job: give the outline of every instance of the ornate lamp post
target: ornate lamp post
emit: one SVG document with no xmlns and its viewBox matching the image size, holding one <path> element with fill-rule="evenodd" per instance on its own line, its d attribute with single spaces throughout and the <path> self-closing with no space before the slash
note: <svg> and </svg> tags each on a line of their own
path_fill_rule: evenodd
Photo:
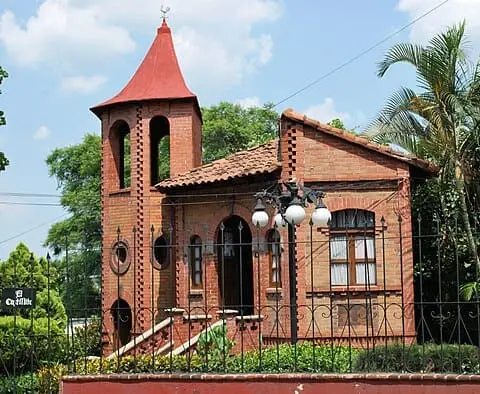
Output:
<svg viewBox="0 0 480 394">
<path fill-rule="evenodd" d="M 317 204 L 310 220 L 312 225 L 323 227 L 328 226 L 331 217 L 330 213 L 322 199 L 325 195 L 323 191 L 318 191 L 299 185 L 294 182 L 287 183 L 278 184 L 271 190 L 267 190 L 254 194 L 257 201 L 252 217 L 252 222 L 257 228 L 264 227 L 268 224 L 269 218 L 266 211 L 265 202 L 276 208 L 278 212 L 275 216 L 275 223 L 278 228 L 288 228 L 289 260 L 289 286 L 290 308 L 291 343 L 296 344 L 298 336 L 297 295 L 296 289 L 297 287 L 295 226 L 300 224 L 305 220 L 306 216 L 305 207 L 310 203 Z"/>
</svg>

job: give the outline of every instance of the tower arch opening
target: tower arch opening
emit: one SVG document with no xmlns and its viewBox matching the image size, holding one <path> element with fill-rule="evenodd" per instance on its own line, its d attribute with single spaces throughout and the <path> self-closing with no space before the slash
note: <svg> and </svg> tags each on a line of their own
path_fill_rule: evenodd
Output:
<svg viewBox="0 0 480 394">
<path fill-rule="evenodd" d="M 122 120 L 119 120 L 114 123 L 110 130 L 109 138 L 115 166 L 117 183 L 118 183 L 118 188 L 123 189 L 131 186 L 131 157 L 130 134 L 130 128 L 126 121 Z"/>
<path fill-rule="evenodd" d="M 150 183 L 152 187 L 159 182 L 170 177 L 170 124 L 167 118 L 163 116 L 155 116 L 150 121 L 149 127 L 150 137 Z"/>
</svg>

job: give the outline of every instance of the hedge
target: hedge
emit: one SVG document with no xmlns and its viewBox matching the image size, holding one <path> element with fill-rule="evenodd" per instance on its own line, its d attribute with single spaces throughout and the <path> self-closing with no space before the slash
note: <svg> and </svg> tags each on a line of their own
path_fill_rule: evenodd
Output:
<svg viewBox="0 0 480 394">
<path fill-rule="evenodd" d="M 44 362 L 57 362 L 62 360 L 64 356 L 65 342 L 66 336 L 63 330 L 55 320 L 50 320 L 50 333 L 48 330 L 48 318 L 39 318 L 33 320 L 33 337 L 31 330 L 31 320 L 18 316 L 14 327 L 14 316 L 1 316 L 0 319 L 0 352 L 0 374 L 8 375 L 13 373 L 13 366 L 16 365 L 16 372 L 29 369 L 33 358 L 33 365 L 35 369 Z"/>
<path fill-rule="evenodd" d="M 261 354 L 257 351 L 247 352 L 243 355 L 207 359 L 197 354 L 177 356 L 161 356 L 139 355 L 135 358 L 130 355 L 119 359 L 104 359 L 76 360 L 73 372 L 77 374 L 144 373 L 175 372 L 250 373 L 266 373 L 305 372 L 312 373 L 385 372 L 446 373 L 458 373 L 471 374 L 480 373 L 479 347 L 464 345 L 460 346 L 452 345 L 393 345 L 360 350 L 341 346 L 316 345 L 304 342 L 294 347 L 287 345 L 273 346 L 263 349 Z M 31 384 L 31 391 L 16 390 L 18 394 L 36 392 L 41 393 L 57 393 L 60 378 L 69 372 L 63 364 L 41 368 L 33 377 L 30 375 L 19 378 L 19 388 Z M 0 378 L 0 394 L 13 393 L 10 378 Z"/>
<path fill-rule="evenodd" d="M 416 345 L 418 344 L 408 345 L 397 344 L 395 345 L 377 347 L 360 353 L 354 366 L 355 371 L 411 372 L 432 373 L 444 373 L 475 374 L 480 373 L 480 348 L 470 345 L 452 345 L 448 344 L 440 345 L 434 344 Z"/>
</svg>

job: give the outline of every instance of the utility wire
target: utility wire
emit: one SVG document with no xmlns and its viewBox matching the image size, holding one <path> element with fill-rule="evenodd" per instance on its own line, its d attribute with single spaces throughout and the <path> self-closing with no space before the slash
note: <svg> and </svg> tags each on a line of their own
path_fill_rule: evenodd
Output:
<svg viewBox="0 0 480 394">
<path fill-rule="evenodd" d="M 227 193 L 207 193 L 185 194 L 163 194 L 142 196 L 143 199 L 155 199 L 164 198 L 185 199 L 202 198 L 215 199 L 214 203 L 229 202 L 233 200 L 225 200 L 226 198 L 237 197 L 242 197 L 234 201 L 252 201 L 253 192 L 229 192 Z M 314 182 L 312 186 L 316 189 L 318 188 L 328 190 L 328 192 L 337 191 L 342 191 L 347 189 L 352 190 L 374 188 L 394 182 L 402 181 L 405 178 L 395 178 L 391 179 L 366 180 L 362 181 L 329 181 L 333 183 L 328 185 L 323 185 L 323 181 L 318 183 Z M 46 202 L 24 201 L 0 201 L 0 205 L 44 206 L 64 206 L 59 202 L 54 202 L 50 203 Z M 198 205 L 209 203 L 208 201 L 189 202 L 183 201 L 178 201 L 174 202 L 161 202 L 165 206 Z M 133 202 L 122 202 L 118 201 L 109 205 L 114 206 L 129 206 Z M 409 177 L 409 181 L 415 181 L 424 182 L 429 178 L 413 177 Z M 122 195 L 121 200 L 138 198 L 138 196 L 132 195 Z M 35 195 L 28 193 L 11 193 L 24 197 L 29 197 Z M 480 184 L 480 180 L 469 181 L 470 184 Z M 461 180 L 452 180 L 451 183 L 464 182 Z M 145 206 L 157 206 L 158 204 L 146 204 Z M 103 197 L 112 197 L 108 194 L 104 194 Z M 277 181 L 272 181 L 272 184 L 277 183 Z"/>
<path fill-rule="evenodd" d="M 272 109 L 307 90 L 333 74 L 346 67 L 403 31 L 437 10 L 448 2 L 450 0 L 445 0 L 438 4 L 410 22 L 382 39 L 333 69 L 317 78 L 313 81 L 282 99 L 276 102 L 272 107 Z M 54 197 L 58 198 L 62 196 L 50 194 L 34 193 L 14 193 L 2 192 L 0 195 L 5 196 L 20 197 L 24 196 L 35 197 Z M 61 206 L 61 204 L 50 203 L 14 202 L 0 201 L 0 204 L 5 205 L 23 205 L 46 206 Z M 65 213 L 59 217 L 34 227 L 4 241 L 0 241 L 0 245 L 11 240 L 33 231 L 66 215 Z M 191 195 L 187 197 L 192 197 L 195 195 Z"/>
<path fill-rule="evenodd" d="M 13 205 L 32 206 L 59 206 L 57 207 L 63 206 L 59 203 L 44 203 L 28 202 L 8 201 L 0 201 L 0 205 Z"/>
<path fill-rule="evenodd" d="M 31 228 L 6 239 L 0 241 L 0 245 L 1 245 L 8 242 L 12 240 L 20 237 L 35 230 L 60 219 L 67 215 L 66 213 L 47 221 L 39 224 Z"/>
<path fill-rule="evenodd" d="M 390 34 L 386 36 L 381 40 L 372 45 L 343 63 L 314 80 L 303 87 L 292 93 L 274 104 L 271 108 L 274 108 L 283 103 L 287 101 L 317 84 L 321 81 L 332 75 L 342 69 L 346 67 L 384 43 L 401 32 L 405 30 L 419 21 L 430 14 L 434 12 L 442 6 L 446 4 L 450 0 L 445 0 L 438 4 L 410 22 L 399 29 Z"/>
<path fill-rule="evenodd" d="M 272 107 L 275 107 L 294 97 L 318 83 L 329 76 L 344 68 L 382 44 L 389 40 L 396 35 L 410 27 L 425 17 L 429 15 L 447 3 L 450 0 L 445 0 L 435 6 L 399 29 L 388 35 L 381 40 L 367 48 L 358 54 L 326 73 L 284 98 L 275 103 Z M 43 197 L 60 198 L 61 195 L 41 193 L 27 193 L 5 192 L 0 192 L 0 196 L 27 197 Z M 188 197 L 193 196 L 201 196 L 199 195 L 188 195 Z M 241 193 L 237 193 L 238 196 Z"/>
<path fill-rule="evenodd" d="M 39 197 L 44 198 L 42 197 L 51 198 L 59 198 L 62 196 L 60 195 L 55 194 L 39 193 L 32 193 L 12 192 L 0 192 L 0 196 L 15 197 Z"/>
</svg>

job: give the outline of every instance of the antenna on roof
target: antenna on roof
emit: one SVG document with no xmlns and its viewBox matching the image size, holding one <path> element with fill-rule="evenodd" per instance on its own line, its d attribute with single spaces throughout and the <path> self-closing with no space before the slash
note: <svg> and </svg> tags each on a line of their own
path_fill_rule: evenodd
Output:
<svg viewBox="0 0 480 394">
<path fill-rule="evenodd" d="M 163 22 L 166 22 L 168 12 L 172 9 L 169 6 L 161 5 L 161 10 Z"/>
</svg>

